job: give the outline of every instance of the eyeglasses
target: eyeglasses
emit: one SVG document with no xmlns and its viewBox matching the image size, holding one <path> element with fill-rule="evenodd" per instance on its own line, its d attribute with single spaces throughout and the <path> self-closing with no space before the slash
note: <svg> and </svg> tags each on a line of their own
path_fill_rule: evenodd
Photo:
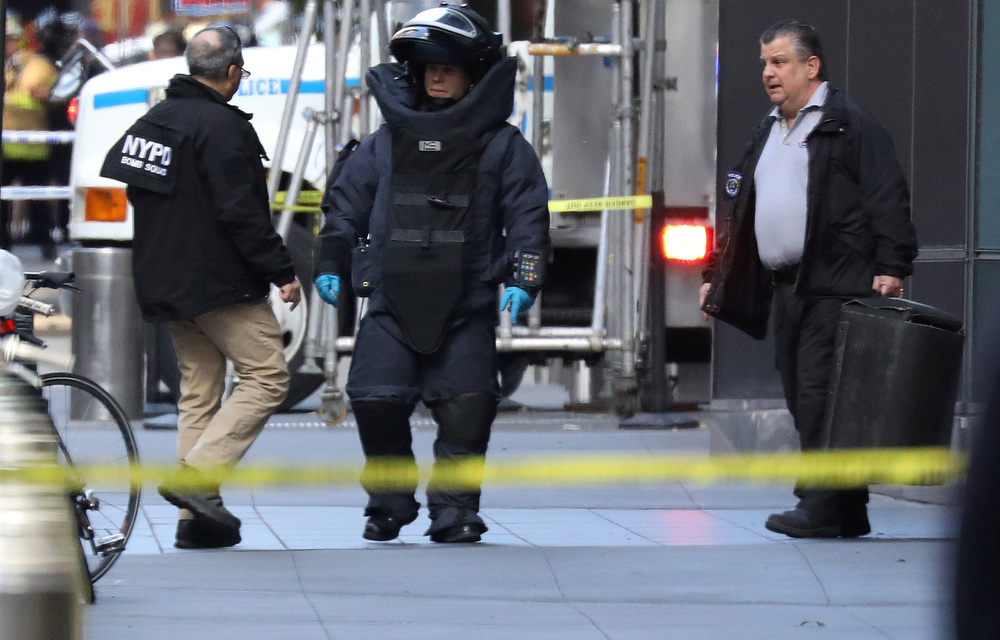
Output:
<svg viewBox="0 0 1000 640">
<path fill-rule="evenodd" d="M 241 66 L 234 63 L 232 64 L 239 69 L 240 69 L 241 75 L 241 79 L 244 80 L 248 79 L 251 75 L 251 72 L 247 70 Z"/>
</svg>

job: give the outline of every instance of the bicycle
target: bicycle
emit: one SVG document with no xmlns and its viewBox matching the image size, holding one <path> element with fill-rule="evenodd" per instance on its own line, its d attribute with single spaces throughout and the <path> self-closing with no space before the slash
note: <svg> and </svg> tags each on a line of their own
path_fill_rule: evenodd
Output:
<svg viewBox="0 0 1000 640">
<path fill-rule="evenodd" d="M 139 457 L 136 441 L 128 418 L 116 400 L 97 383 L 83 376 L 69 372 L 46 373 L 39 375 L 25 367 L 25 373 L 40 390 L 47 403 L 57 437 L 59 463 L 69 470 L 69 491 L 81 543 L 82 561 L 90 578 L 85 600 L 93 603 L 93 584 L 105 574 L 121 555 L 132 532 L 138 511 L 142 484 L 137 473 Z M 25 272 L 25 291 L 14 314 L 0 321 L 0 336 L 9 345 L 14 340 L 44 349 L 44 342 L 34 334 L 34 314 L 53 315 L 54 306 L 31 298 L 38 289 L 67 289 L 79 291 L 72 283 L 75 277 L 72 272 Z M 128 479 L 125 483 L 108 480 L 95 481 L 84 477 L 82 469 L 99 468 L 114 472 L 106 475 Z M 13 349 L 4 349 L 4 357 L 12 360 Z"/>
</svg>

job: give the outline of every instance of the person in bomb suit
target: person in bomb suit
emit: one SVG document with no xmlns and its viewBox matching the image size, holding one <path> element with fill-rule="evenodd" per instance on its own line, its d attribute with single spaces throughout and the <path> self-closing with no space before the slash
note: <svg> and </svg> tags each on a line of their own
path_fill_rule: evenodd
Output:
<svg viewBox="0 0 1000 640">
<path fill-rule="evenodd" d="M 476 542 L 487 529 L 479 515 L 480 493 L 478 486 L 461 489 L 440 485 L 441 474 L 456 462 L 480 464 L 487 447 L 499 397 L 495 336 L 498 284 L 506 285 L 499 310 L 510 309 L 513 320 L 532 305 L 542 283 L 542 268 L 550 250 L 547 186 L 539 161 L 530 145 L 506 119 L 512 111 L 516 60 L 506 57 L 500 34 L 494 33 L 482 17 L 465 7 L 444 5 L 420 13 L 394 33 L 389 48 L 397 61 L 370 68 L 365 79 L 387 122 L 344 161 L 342 171 L 328 186 L 322 205 L 327 219 L 320 236 L 315 269 L 317 290 L 325 301 L 336 306 L 342 277 L 351 269 L 354 294 L 369 298 L 368 311 L 359 328 L 346 388 L 367 460 L 361 481 L 369 496 L 364 538 L 390 541 L 417 516 L 419 504 L 414 498 L 417 482 L 409 419 L 418 401 L 424 402 L 439 427 L 434 445 L 435 465 L 426 492 L 431 525 L 426 533 L 435 542 Z M 406 483 L 388 488 L 379 484 L 379 462 L 398 460 Z"/>
</svg>

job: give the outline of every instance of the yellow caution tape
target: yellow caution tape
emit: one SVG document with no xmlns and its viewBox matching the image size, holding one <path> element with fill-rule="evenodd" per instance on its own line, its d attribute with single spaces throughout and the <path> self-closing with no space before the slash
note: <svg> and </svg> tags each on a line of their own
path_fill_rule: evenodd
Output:
<svg viewBox="0 0 1000 640">
<path fill-rule="evenodd" d="M 636 195 L 628 196 L 569 200 L 555 200 L 549 201 L 548 206 L 550 212 L 568 212 L 614 210 L 627 210 L 648 208 L 652 207 L 652 195 Z"/>
<path fill-rule="evenodd" d="M 572 212 L 612 210 L 625 210 L 644 209 L 652 207 L 652 197 L 648 195 L 636 195 L 630 196 L 548 201 L 549 212 Z M 287 192 L 282 191 L 276 194 L 275 201 L 270 207 L 275 210 L 284 209 L 295 211 L 312 212 L 320 211 L 319 206 L 322 200 L 323 191 L 301 191 L 296 204 L 288 206 L 284 204 Z"/>
<path fill-rule="evenodd" d="M 925 448 L 735 454 L 705 456 L 644 454 L 529 457 L 521 459 L 484 460 L 474 457 L 433 469 L 433 476 L 404 460 L 383 459 L 371 461 L 368 465 L 242 464 L 234 470 L 222 469 L 179 476 L 176 465 L 104 466 L 77 467 L 75 478 L 83 477 L 88 485 L 168 482 L 179 489 L 222 483 L 233 485 L 332 485 L 357 483 L 363 474 L 366 484 L 385 489 L 413 486 L 422 478 L 442 488 L 466 488 L 480 485 L 569 485 L 638 484 L 683 481 L 702 483 L 744 482 L 769 483 L 794 481 L 806 487 L 844 488 L 875 484 L 935 485 L 963 474 L 967 457 L 942 446 Z M 0 469 L 0 482 L 17 481 L 72 484 L 67 470 L 52 465 L 21 469 Z"/>
<path fill-rule="evenodd" d="M 297 200 L 297 204 L 302 205 L 319 205 L 322 200 L 323 192 L 316 190 L 305 190 L 300 192 L 299 196 Z M 275 200 L 275 205 L 284 203 L 287 192 L 281 191 L 276 193 Z"/>
<path fill-rule="evenodd" d="M 321 212 L 320 206 L 287 205 L 279 203 L 275 203 L 270 206 L 271 210 L 288 210 L 293 212 L 312 213 L 317 213 Z"/>
</svg>

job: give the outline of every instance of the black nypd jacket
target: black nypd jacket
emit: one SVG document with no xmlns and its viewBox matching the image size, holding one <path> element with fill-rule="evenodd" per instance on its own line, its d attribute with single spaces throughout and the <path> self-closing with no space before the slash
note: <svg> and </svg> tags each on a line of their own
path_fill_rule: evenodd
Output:
<svg viewBox="0 0 1000 640">
<path fill-rule="evenodd" d="M 470 240 L 473 247 L 472 281 L 467 284 L 455 313 L 457 319 L 477 311 L 495 310 L 498 284 L 513 284 L 514 255 L 520 249 L 531 249 L 546 257 L 550 250 L 547 183 L 534 150 L 515 127 L 505 122 L 512 111 L 516 59 L 508 58 L 494 65 L 461 101 L 438 111 L 420 111 L 414 107 L 413 88 L 404 76 L 404 68 L 396 63 L 379 64 L 368 71 L 366 81 L 387 123 L 361 143 L 348 158 L 338 178 L 327 186 L 322 206 L 326 219 L 317 250 L 315 273 L 346 274 L 352 262 L 352 251 L 360 241 L 368 243 L 366 278 L 358 278 L 359 265 L 355 263 L 352 278 L 358 295 L 370 295 L 369 314 L 389 311 L 381 278 L 384 252 L 391 233 L 388 220 L 393 190 L 392 127 L 405 126 L 431 137 L 445 135 L 459 128 L 480 139 L 490 139 L 480 158 L 472 200 L 474 216 Z"/>
<path fill-rule="evenodd" d="M 268 294 L 268 282 L 281 286 L 295 280 L 293 263 L 271 221 L 262 159 L 266 155 L 250 122 L 250 115 L 227 103 L 223 96 L 190 76 L 178 75 L 172 79 L 163 100 L 137 121 L 108 154 L 101 175 L 128 183 L 127 194 L 134 208 L 133 276 L 136 294 L 144 319 L 151 322 L 191 318 L 227 304 L 261 299 Z"/>
<path fill-rule="evenodd" d="M 799 274 L 795 286 L 795 294 L 805 297 L 837 297 L 850 298 L 871 296 L 874 276 L 883 275 L 905 278 L 912 273 L 912 263 L 917 254 L 917 239 L 910 217 L 909 192 L 889 134 L 864 110 L 836 89 L 830 89 L 823 107 L 823 118 L 807 138 L 809 156 L 806 240 Z M 772 292 L 772 275 L 759 259 L 754 231 L 755 197 L 753 176 L 773 120 L 766 116 L 750 135 L 742 161 L 730 172 L 718 201 L 717 219 L 720 226 L 718 248 L 712 253 L 702 276 L 713 284 L 703 307 L 706 312 L 759 339 L 765 338 Z"/>
</svg>

